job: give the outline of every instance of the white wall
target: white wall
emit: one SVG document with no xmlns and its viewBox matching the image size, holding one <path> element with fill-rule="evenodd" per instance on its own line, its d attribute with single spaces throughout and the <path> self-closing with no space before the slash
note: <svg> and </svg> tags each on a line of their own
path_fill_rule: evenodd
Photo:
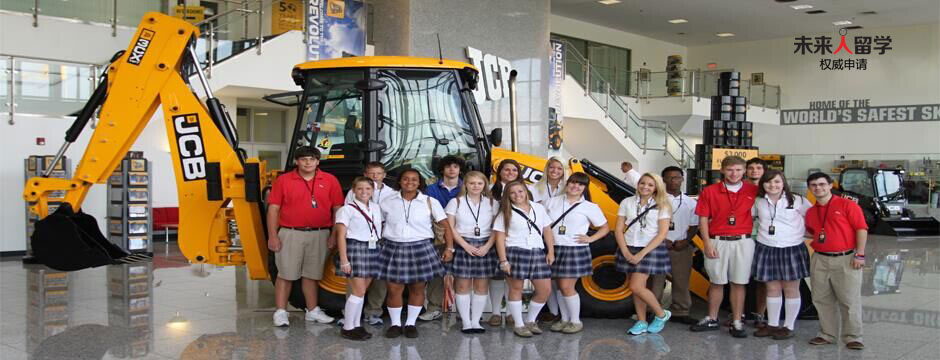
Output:
<svg viewBox="0 0 940 360">
<path fill-rule="evenodd" d="M 32 27 L 32 17 L 20 14 L 0 13 L 0 53 L 8 55 L 22 55 L 54 59 L 67 59 L 77 62 L 104 64 L 119 50 L 126 49 L 137 28 L 132 27 L 118 26 L 116 38 L 111 36 L 112 29 L 108 26 L 81 24 L 70 21 L 45 17 L 41 17 L 39 27 Z"/>
<path fill-rule="evenodd" d="M 686 58 L 687 50 L 685 46 L 613 29 L 577 20 L 556 15 L 552 15 L 550 21 L 550 31 L 554 33 L 630 49 L 632 70 L 635 71 L 640 68 L 647 68 L 653 71 L 665 71 L 666 58 L 671 55 L 681 55 Z"/>
<path fill-rule="evenodd" d="M 704 67 L 707 63 L 716 62 L 719 68 L 734 68 L 742 73 L 742 77 L 749 78 L 752 72 L 764 72 L 766 83 L 782 86 L 782 109 L 807 109 L 809 101 L 871 98 L 871 106 L 892 105 L 932 104 L 940 102 L 940 29 L 937 24 L 893 28 L 865 29 L 851 32 L 846 38 L 850 43 L 855 36 L 891 35 L 893 49 L 882 55 L 828 55 L 827 58 L 868 58 L 868 70 L 822 71 L 819 67 L 820 55 L 808 55 L 794 54 L 794 37 L 769 40 L 694 47 L 689 48 L 687 63 L 692 67 Z M 784 126 L 755 124 L 755 145 L 760 147 L 762 153 L 807 154 L 937 153 L 940 149 L 940 122 L 918 122 L 914 123 L 881 123 L 857 125 L 816 125 Z M 838 34 L 834 31 L 826 34 L 804 34 L 809 37 L 824 35 L 834 37 L 834 50 L 839 42 Z"/>
</svg>

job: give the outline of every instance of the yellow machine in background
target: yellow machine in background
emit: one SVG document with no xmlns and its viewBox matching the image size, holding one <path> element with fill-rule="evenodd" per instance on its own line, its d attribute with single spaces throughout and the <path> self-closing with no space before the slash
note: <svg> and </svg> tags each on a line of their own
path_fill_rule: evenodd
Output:
<svg viewBox="0 0 940 360">
<path fill-rule="evenodd" d="M 68 132 L 57 160 L 77 137 L 96 110 L 100 109 L 100 120 L 73 179 L 32 178 L 27 183 L 23 194 L 32 211 L 42 216 L 31 239 L 36 261 L 61 270 L 75 270 L 129 260 L 126 252 L 113 245 L 101 234 L 94 219 L 79 210 L 91 185 L 105 182 L 157 109 L 162 108 L 172 155 L 180 208 L 179 248 L 191 262 L 218 265 L 246 265 L 252 279 L 271 279 L 278 271 L 269 258 L 266 243 L 264 195 L 277 174 L 266 174 L 264 163 L 244 157 L 232 122 L 206 82 L 193 49 L 198 30 L 185 21 L 157 13 L 147 13 L 143 19 L 129 48 L 116 55 L 93 95 Z M 546 159 L 498 148 L 502 142 L 501 128 L 487 134 L 472 94 L 479 81 L 479 72 L 470 64 L 451 60 L 405 57 L 357 57 L 303 63 L 295 66 L 290 75 L 302 91 L 267 96 L 268 101 L 298 108 L 286 159 L 292 158 L 296 146 L 315 146 L 323 153 L 319 168 L 336 176 L 343 185 L 360 174 L 369 160 L 384 163 L 392 180 L 405 168 L 413 168 L 430 178 L 440 158 L 451 154 L 463 158 L 471 169 L 493 175 L 493 166 L 503 159 L 515 159 L 525 166 L 522 177 L 534 182 Z M 586 316 L 621 317 L 633 312 L 623 274 L 614 270 L 615 245 L 612 235 L 591 244 L 595 274 L 578 281 Z M 635 190 L 584 158 L 569 161 L 570 170 L 584 172 L 591 177 L 590 191 L 610 222 L 615 222 L 619 202 Z M 320 305 L 331 310 L 342 308 L 346 280 L 335 276 L 329 260 L 320 291 Z M 65 203 L 49 215 L 48 198 L 54 191 L 65 191 Z M 512 137 L 515 141 L 515 70 L 510 77 Z M 187 80 L 195 73 L 207 98 L 201 103 Z M 703 278 L 693 273 L 693 290 L 704 296 Z M 304 307 L 299 287 L 292 292 L 291 304 Z M 237 227 L 238 237 L 230 236 L 231 225 Z M 294 164 L 288 159 L 285 167 L 289 172 Z"/>
</svg>

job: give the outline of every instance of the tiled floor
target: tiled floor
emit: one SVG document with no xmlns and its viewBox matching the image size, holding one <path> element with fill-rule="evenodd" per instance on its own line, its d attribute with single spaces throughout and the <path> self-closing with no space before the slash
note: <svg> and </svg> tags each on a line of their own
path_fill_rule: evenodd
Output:
<svg viewBox="0 0 940 360">
<path fill-rule="evenodd" d="M 188 265 L 177 253 L 166 257 L 161 246 L 153 263 L 105 267 L 61 274 L 38 267 L 26 267 L 18 261 L 0 261 L 0 359 L 64 359 L 135 358 L 232 359 L 306 358 L 327 359 L 595 359 L 653 358 L 714 359 L 940 359 L 940 276 L 935 267 L 938 251 L 914 250 L 903 257 L 906 266 L 898 294 L 864 296 L 866 351 L 852 351 L 840 346 L 812 347 L 805 342 L 815 334 L 816 321 L 799 321 L 796 338 L 786 341 L 758 339 L 732 339 L 726 332 L 690 333 L 682 326 L 670 323 L 661 335 L 627 336 L 624 331 L 633 321 L 587 319 L 585 332 L 574 335 L 548 333 L 529 339 L 516 338 L 509 330 L 489 328 L 486 334 L 470 337 L 459 332 L 459 323 L 452 314 L 442 320 L 420 324 L 421 338 L 388 340 L 380 336 L 365 342 L 352 342 L 340 338 L 337 326 L 304 323 L 301 312 L 292 312 L 290 328 L 271 327 L 272 289 L 268 282 L 248 281 L 243 269 Z M 378 336 L 383 329 L 370 328 Z"/>
</svg>

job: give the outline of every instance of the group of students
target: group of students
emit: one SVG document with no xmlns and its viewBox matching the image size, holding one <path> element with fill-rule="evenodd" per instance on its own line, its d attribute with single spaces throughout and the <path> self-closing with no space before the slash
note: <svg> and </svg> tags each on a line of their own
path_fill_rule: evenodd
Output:
<svg viewBox="0 0 940 360">
<path fill-rule="evenodd" d="M 572 334 L 584 330 L 580 315 L 580 299 L 575 289 L 576 279 L 593 274 L 590 244 L 606 236 L 611 230 L 600 207 L 591 201 L 588 175 L 581 173 L 567 174 L 565 163 L 554 157 L 547 161 L 542 180 L 531 186 L 520 180 L 522 166 L 509 158 L 498 163 L 494 184 L 481 172 L 471 170 L 458 179 L 464 161 L 449 155 L 441 160 L 441 180 L 426 188 L 420 171 L 408 168 L 399 174 L 397 192 L 383 186 L 384 170 L 382 163 L 368 163 L 364 176 L 354 179 L 349 195 L 339 204 L 330 203 L 335 212 L 335 225 L 329 239 L 338 245 L 337 274 L 350 278 L 341 337 L 361 341 L 373 336 L 360 324 L 365 296 L 384 298 L 391 322 L 384 336 L 418 338 L 416 322 L 425 303 L 426 285 L 449 274 L 454 278 L 455 302 L 465 334 L 486 332 L 480 323 L 485 306 L 491 306 L 490 325 L 501 326 L 500 312 L 504 296 L 514 334 L 523 338 L 543 333 L 536 320 L 546 303 L 560 318 L 551 325 L 550 331 Z M 757 185 L 742 182 L 744 159 L 730 157 L 721 163 L 725 181 L 707 187 L 697 201 L 681 193 L 684 173 L 677 167 L 666 168 L 661 175 L 646 173 L 639 178 L 635 195 L 621 201 L 614 230 L 617 247 L 616 269 L 627 274 L 638 319 L 628 331 L 632 335 L 660 332 L 676 311 L 677 320 L 692 324 L 692 331 L 718 330 L 717 317 L 724 283 L 732 282 L 733 336 L 742 335 L 743 286 L 752 277 L 767 284 L 768 327 L 759 330 L 757 336 L 791 337 L 799 302 L 799 280 L 809 275 L 809 259 L 803 240 L 803 218 L 810 206 L 806 199 L 789 191 L 782 173 L 767 170 Z M 689 318 L 690 299 L 688 288 L 693 247 L 689 242 L 697 231 L 703 234 L 706 270 L 713 285 L 709 290 L 709 315 L 697 323 Z M 303 273 L 308 320 L 326 322 L 325 315 L 316 306 L 315 292 L 307 288 L 323 275 Z M 279 285 L 297 279 L 298 275 L 280 276 L 276 283 L 278 298 L 275 325 L 287 325 L 286 295 Z M 673 304 L 665 310 L 659 300 L 666 273 L 673 274 Z M 281 206 L 285 190 L 280 177 L 273 187 L 269 208 Z M 522 290 L 525 279 L 535 287 L 527 312 L 523 318 Z M 275 233 L 296 229 L 269 214 L 269 227 Z M 313 186 L 303 186 L 317 210 L 317 180 L 322 171 L 314 171 Z M 782 327 L 778 326 L 781 292 L 786 296 L 787 318 Z M 750 235 L 753 218 L 759 218 L 757 251 Z M 287 180 L 304 179 L 304 156 L 298 156 L 298 173 Z M 406 319 L 402 325 L 403 296 L 406 287 L 409 291 Z M 268 244 L 278 255 L 278 268 L 282 268 L 280 244 Z M 832 343 L 832 332 L 823 329 L 821 339 Z M 310 148 L 297 152 L 302 155 L 317 151 Z M 375 287 L 373 281 L 384 281 L 385 287 Z M 648 322 L 647 310 L 654 316 Z"/>
</svg>

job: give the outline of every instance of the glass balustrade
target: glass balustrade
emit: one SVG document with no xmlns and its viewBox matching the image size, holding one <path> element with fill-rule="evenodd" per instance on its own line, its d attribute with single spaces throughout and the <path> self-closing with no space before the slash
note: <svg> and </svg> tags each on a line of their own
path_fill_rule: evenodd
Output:
<svg viewBox="0 0 940 360">
<path fill-rule="evenodd" d="M 98 65 L 25 58 L 13 58 L 8 57 L 3 60 L 2 95 L 3 114 L 10 116 L 10 89 L 12 88 L 12 99 L 14 113 L 18 115 L 37 115 L 58 117 L 70 115 L 79 111 L 94 90 L 96 84 L 95 77 L 101 69 Z M 12 74 L 8 68 L 12 58 Z"/>
</svg>

